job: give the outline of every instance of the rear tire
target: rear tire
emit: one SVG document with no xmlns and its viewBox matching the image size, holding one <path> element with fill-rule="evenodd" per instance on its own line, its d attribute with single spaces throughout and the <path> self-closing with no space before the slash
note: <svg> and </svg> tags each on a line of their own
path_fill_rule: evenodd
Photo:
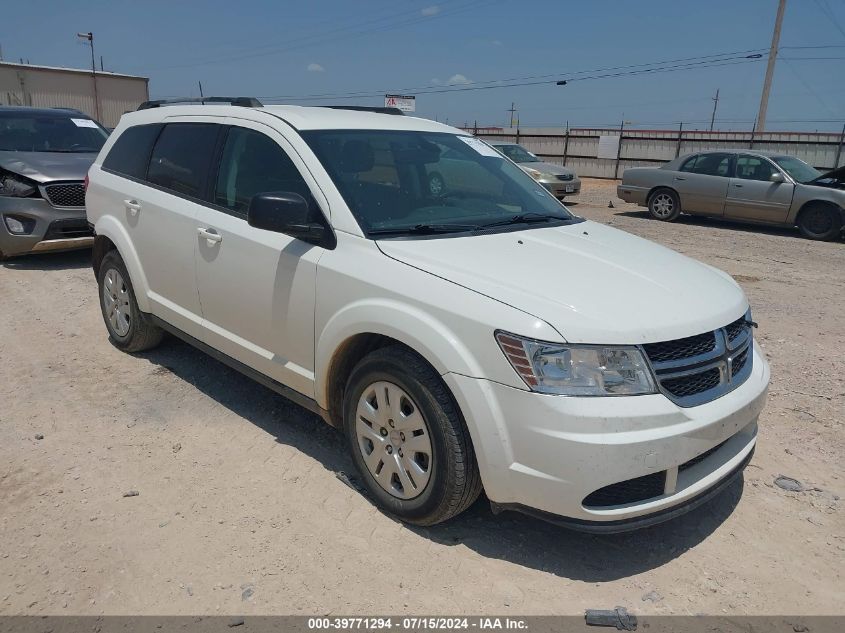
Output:
<svg viewBox="0 0 845 633">
<path fill-rule="evenodd" d="M 802 234 L 809 239 L 824 241 L 829 241 L 838 237 L 842 230 L 842 219 L 839 211 L 831 206 L 825 204 L 811 203 L 801 211 L 798 221 L 798 226 Z"/>
<path fill-rule="evenodd" d="M 665 188 L 655 190 L 649 198 L 648 203 L 648 208 L 652 217 L 659 220 L 670 222 L 675 220 L 681 213 L 681 207 L 679 198 L 676 192 L 671 189 Z"/>
<path fill-rule="evenodd" d="M 152 322 L 150 316 L 139 309 L 128 272 L 122 259 L 116 250 L 111 250 L 103 257 L 98 274 L 98 282 L 101 310 L 110 339 L 115 346 L 125 352 L 132 353 L 143 351 L 156 347 L 162 340 L 164 332 Z"/>
<path fill-rule="evenodd" d="M 399 344 L 374 351 L 360 361 L 351 374 L 344 395 L 344 428 L 353 460 L 370 495 L 382 509 L 406 522 L 424 526 L 443 522 L 462 512 L 476 500 L 481 490 L 481 481 L 472 445 L 463 419 L 448 389 L 434 369 L 416 353 Z"/>
</svg>

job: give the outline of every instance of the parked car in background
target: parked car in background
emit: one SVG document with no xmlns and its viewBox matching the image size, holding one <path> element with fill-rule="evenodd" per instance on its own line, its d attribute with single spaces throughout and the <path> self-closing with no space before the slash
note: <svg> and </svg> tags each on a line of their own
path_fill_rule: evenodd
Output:
<svg viewBox="0 0 845 633">
<path fill-rule="evenodd" d="M 493 141 L 489 141 L 490 145 L 517 164 L 533 178 L 539 182 L 557 198 L 561 200 L 570 195 L 576 195 L 580 192 L 581 184 L 580 180 L 572 169 L 544 161 L 518 144 Z"/>
<path fill-rule="evenodd" d="M 659 167 L 630 168 L 626 170 L 616 192 L 622 200 L 648 207 L 652 216 L 663 221 L 673 221 L 682 213 L 709 216 L 778 225 L 797 226 L 808 239 L 831 240 L 839 236 L 845 226 L 845 166 L 823 174 L 800 159 L 786 155 L 746 150 L 723 150 L 688 154 Z"/>
<path fill-rule="evenodd" d="M 76 110 L 22 107 L 0 107 L 0 259 L 28 253 L 90 247 L 93 243 L 93 234 L 86 220 L 84 182 L 88 169 L 108 136 L 104 128 L 86 115 Z"/>
<path fill-rule="evenodd" d="M 483 488 L 495 510 L 516 509 L 580 529 L 604 532 L 628 530 L 663 521 L 706 502 L 738 476 L 752 457 L 769 380 L 769 366 L 754 338 L 749 304 L 741 288 L 725 273 L 617 229 L 576 217 L 519 167 L 479 139 L 446 125 L 414 117 L 298 106 L 168 105 L 124 115 L 90 170 L 86 212 L 97 233 L 92 260 L 105 327 L 114 346 L 131 353 L 153 348 L 167 330 L 323 417 L 346 434 L 348 449 L 371 499 L 389 513 L 413 524 L 428 525 L 449 519 L 470 506 Z M 431 173 L 448 174 L 462 189 L 431 192 Z"/>
</svg>

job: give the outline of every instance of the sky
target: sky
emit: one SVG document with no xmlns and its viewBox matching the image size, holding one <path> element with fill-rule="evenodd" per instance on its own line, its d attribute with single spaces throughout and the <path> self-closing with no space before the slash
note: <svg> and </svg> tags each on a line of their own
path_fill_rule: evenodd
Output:
<svg viewBox="0 0 845 633">
<path fill-rule="evenodd" d="M 90 49 L 75 33 L 92 30 L 98 66 L 102 54 L 106 70 L 148 76 L 151 97 L 198 96 L 200 80 L 206 95 L 253 95 L 268 103 L 383 105 L 385 91 L 417 95 L 417 115 L 458 125 L 507 126 L 512 103 L 521 126 L 615 126 L 626 120 L 626 126 L 708 128 L 715 94 L 719 89 L 716 129 L 750 129 L 757 114 L 778 0 L 580 0 L 535 0 L 529 3 L 512 0 L 210 0 L 206 1 L 154 0 L 29 0 L 2 14 L 0 45 L 4 60 L 67 67 L 90 67 Z M 845 0 L 788 0 L 768 113 L 768 130 L 841 130 L 845 120 Z"/>
</svg>

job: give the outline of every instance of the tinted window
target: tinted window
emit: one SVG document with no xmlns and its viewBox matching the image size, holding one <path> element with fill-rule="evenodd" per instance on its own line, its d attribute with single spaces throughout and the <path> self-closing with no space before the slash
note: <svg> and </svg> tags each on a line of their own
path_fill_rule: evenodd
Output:
<svg viewBox="0 0 845 633">
<path fill-rule="evenodd" d="M 309 203 L 312 210 L 317 209 L 308 187 L 297 168 L 282 148 L 273 140 L 261 133 L 243 128 L 234 127 L 229 130 L 224 147 L 216 184 L 214 202 L 219 205 L 240 213 L 246 213 L 253 195 L 264 192 L 294 192 L 303 196 Z"/>
<path fill-rule="evenodd" d="M 767 160 L 759 157 L 746 155 L 740 155 L 737 160 L 736 176 L 742 179 L 764 181 L 768 181 L 773 173 L 776 171 L 775 167 Z"/>
<path fill-rule="evenodd" d="M 209 165 L 213 153 L 219 126 L 212 124 L 189 123 L 167 124 L 159 136 L 152 153 L 147 179 L 150 182 L 178 193 L 198 198 L 202 196 Z"/>
<path fill-rule="evenodd" d="M 727 153 L 705 153 L 694 157 L 686 161 L 682 166 L 680 171 L 716 176 L 729 176 L 732 155 Z"/>
<path fill-rule="evenodd" d="M 160 124 L 134 126 L 125 130 L 115 142 L 103 162 L 103 168 L 128 176 L 140 179 L 145 179 L 152 148 L 162 127 Z"/>
</svg>

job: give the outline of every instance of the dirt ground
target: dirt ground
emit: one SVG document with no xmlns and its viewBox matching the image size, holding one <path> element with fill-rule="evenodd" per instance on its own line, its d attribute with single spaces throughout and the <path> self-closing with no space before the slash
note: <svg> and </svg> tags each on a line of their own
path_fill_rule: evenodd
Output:
<svg viewBox="0 0 845 633">
<path fill-rule="evenodd" d="M 748 293 L 760 328 L 755 332 L 773 366 L 770 400 L 760 421 L 759 446 L 745 477 L 721 497 L 676 521 L 635 533 L 612 536 L 583 536 L 516 514 L 492 515 L 484 499 L 449 524 L 425 529 L 406 527 L 383 515 L 335 474 L 352 469 L 340 435 L 310 414 L 182 343 L 169 338 L 158 350 L 132 357 L 108 344 L 87 252 L 25 258 L 0 264 L 0 614 L 574 614 L 621 605 L 639 614 L 842 614 L 845 552 L 843 422 L 845 415 L 845 244 L 808 242 L 792 231 L 685 218 L 673 224 L 660 223 L 615 198 L 615 182 L 585 181 L 583 194 L 571 201 L 574 212 L 651 239 L 730 272 Z M 772 485 L 780 473 L 802 481 L 805 492 L 789 492 Z"/>
</svg>

